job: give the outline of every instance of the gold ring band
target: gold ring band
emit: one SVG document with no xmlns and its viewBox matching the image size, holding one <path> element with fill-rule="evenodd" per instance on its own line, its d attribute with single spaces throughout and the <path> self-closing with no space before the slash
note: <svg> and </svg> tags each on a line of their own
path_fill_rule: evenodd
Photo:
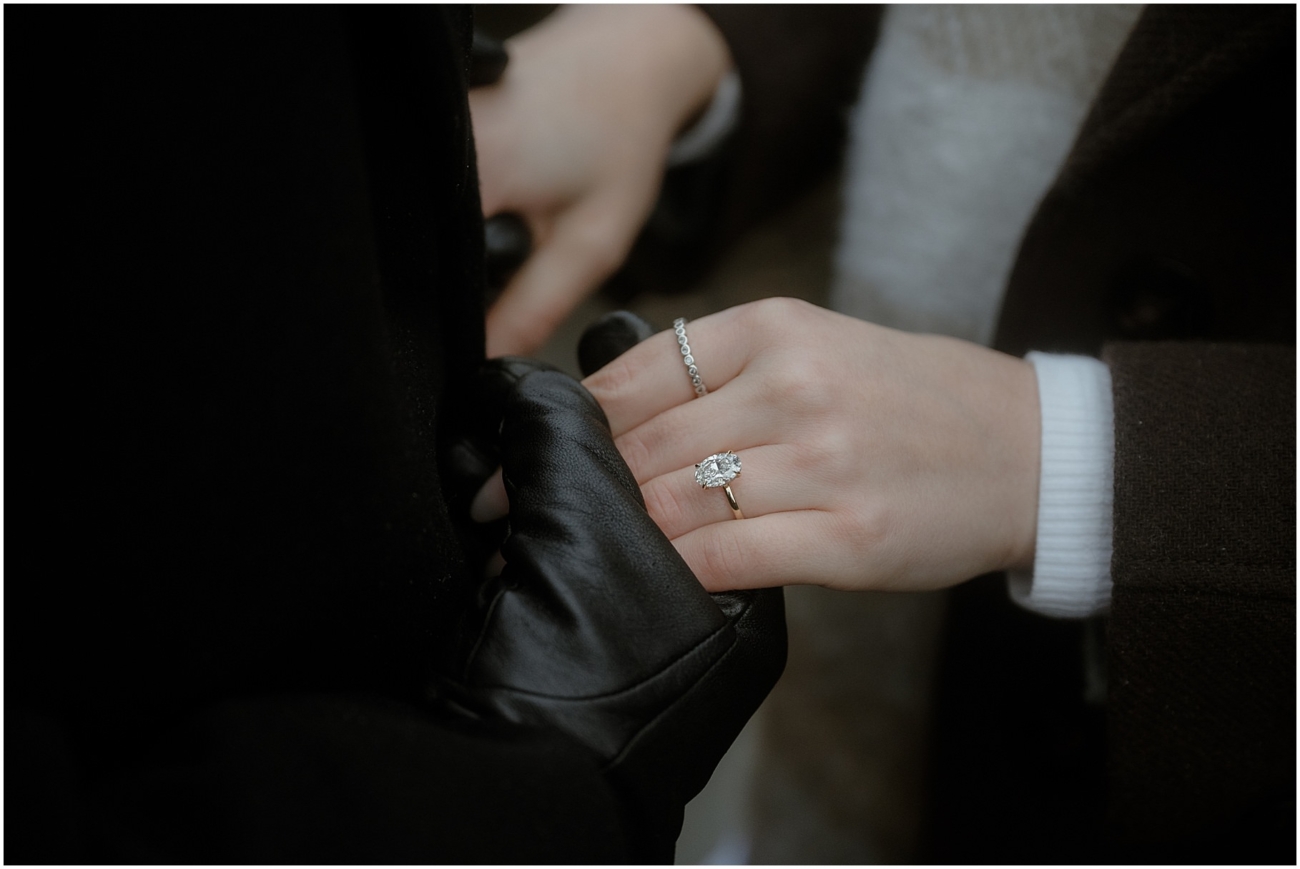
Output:
<svg viewBox="0 0 1300 869">
<path fill-rule="evenodd" d="M 735 519 L 744 519 L 744 516 L 729 485 L 726 485 L 724 490 L 729 506 L 733 513 Z"/>
</svg>

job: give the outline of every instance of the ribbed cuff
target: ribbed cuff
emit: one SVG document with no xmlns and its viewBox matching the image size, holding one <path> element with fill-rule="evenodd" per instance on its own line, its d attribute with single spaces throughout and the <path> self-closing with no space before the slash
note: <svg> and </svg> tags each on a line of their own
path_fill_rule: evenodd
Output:
<svg viewBox="0 0 1300 869">
<path fill-rule="evenodd" d="M 692 126 L 681 133 L 672 145 L 665 164 L 670 168 L 700 161 L 710 156 L 717 151 L 739 122 L 742 98 L 742 87 L 738 72 L 732 68 L 718 84 L 709 106 Z"/>
<path fill-rule="evenodd" d="M 1011 597 L 1021 606 L 1043 615 L 1079 619 L 1104 612 L 1109 606 L 1111 590 L 1114 437 L 1111 381 L 1108 366 L 1094 358 L 1030 352 L 1026 357 L 1036 369 L 1042 421 L 1040 480 L 1035 562 L 1032 574 L 1012 572 L 1007 578 Z"/>
</svg>

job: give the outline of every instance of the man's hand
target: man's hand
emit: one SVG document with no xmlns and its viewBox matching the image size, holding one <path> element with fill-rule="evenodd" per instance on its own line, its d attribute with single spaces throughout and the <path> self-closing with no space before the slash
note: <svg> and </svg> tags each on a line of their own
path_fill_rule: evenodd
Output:
<svg viewBox="0 0 1300 869">
<path fill-rule="evenodd" d="M 620 266 L 655 203 L 671 142 L 690 117 L 706 104 L 732 63 L 724 40 L 704 14 L 690 6 L 577 6 L 564 8 L 506 44 L 511 60 L 499 84 L 470 91 L 484 216 L 510 211 L 522 215 L 532 233 L 533 252 L 487 315 L 487 352 L 490 357 L 535 352 L 570 311 Z"/>
</svg>

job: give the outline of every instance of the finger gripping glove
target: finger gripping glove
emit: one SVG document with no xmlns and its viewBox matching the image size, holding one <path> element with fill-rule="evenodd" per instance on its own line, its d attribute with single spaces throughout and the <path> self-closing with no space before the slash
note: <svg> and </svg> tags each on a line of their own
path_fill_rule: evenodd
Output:
<svg viewBox="0 0 1300 869">
<path fill-rule="evenodd" d="M 605 416 L 591 395 L 567 375 L 519 359 L 489 362 L 485 377 L 498 379 L 496 394 L 504 395 L 499 447 L 510 506 L 510 533 L 502 549 L 507 567 L 481 588 L 461 636 L 459 657 L 443 694 L 477 713 L 526 725 L 558 729 L 593 753 L 611 787 L 619 794 L 637 860 L 671 861 L 685 803 L 702 789 L 723 754 L 776 681 L 784 667 L 786 646 L 783 600 L 779 589 L 708 595 L 645 510 L 638 485 L 614 445 Z"/>
</svg>

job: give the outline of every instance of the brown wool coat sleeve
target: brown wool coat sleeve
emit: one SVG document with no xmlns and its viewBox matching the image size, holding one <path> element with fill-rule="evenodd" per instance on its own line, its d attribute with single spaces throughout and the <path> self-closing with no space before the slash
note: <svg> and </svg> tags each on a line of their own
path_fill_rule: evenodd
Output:
<svg viewBox="0 0 1300 869">
<path fill-rule="evenodd" d="M 1069 158 L 1026 231 L 1004 300 L 996 347 L 1017 356 L 1031 349 L 1101 355 L 1112 371 L 1115 410 L 1114 589 L 1108 629 L 1109 700 L 1106 715 L 1110 817 L 1118 856 L 1131 860 L 1251 862 L 1293 858 L 1295 741 L 1295 9 L 1289 6 L 1152 6 L 1144 11 L 1087 118 Z"/>
<path fill-rule="evenodd" d="M 1295 739 L 1295 355 L 1292 347 L 1233 344 L 1132 342 L 1109 344 L 1103 355 L 1113 376 L 1116 432 L 1113 591 L 1111 616 L 1109 726 L 1112 813 L 1124 840 L 1138 847 L 1193 840 L 1205 830 L 1264 836 L 1285 818 L 1273 816 L 1294 799 Z"/>
</svg>

